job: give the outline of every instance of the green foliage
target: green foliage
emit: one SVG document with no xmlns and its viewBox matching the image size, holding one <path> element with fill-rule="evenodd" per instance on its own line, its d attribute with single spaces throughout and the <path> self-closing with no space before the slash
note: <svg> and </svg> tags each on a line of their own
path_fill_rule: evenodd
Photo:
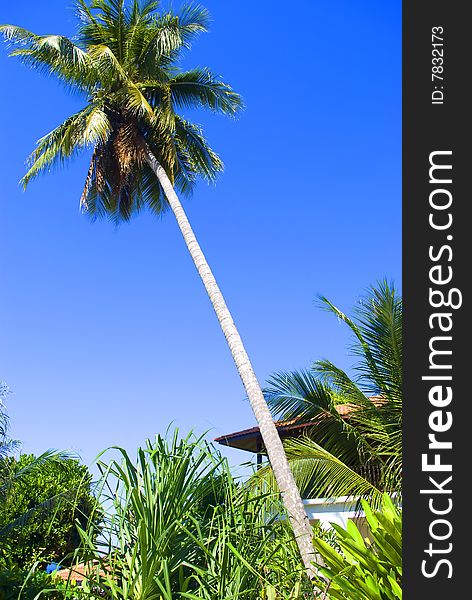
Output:
<svg viewBox="0 0 472 600">
<path fill-rule="evenodd" d="M 33 572 L 23 589 L 30 595 L 42 582 L 45 598 L 66 598 L 124 600 L 309 600 L 316 598 L 379 600 L 401 599 L 401 514 L 386 494 L 382 497 L 382 512 L 373 512 L 367 502 L 362 503 L 370 529 L 369 539 L 363 539 L 353 522 L 344 530 L 337 526 L 329 532 L 314 528 L 314 544 L 322 562 L 315 581 L 309 581 L 278 495 L 255 494 L 248 485 L 236 482 L 230 473 L 226 460 L 210 445 L 192 435 L 182 438 L 176 430 L 167 440 L 159 436 L 138 449 L 136 458 L 132 459 L 124 449 L 114 448 L 119 456 L 99 462 L 102 475 L 97 492 L 101 505 L 95 509 L 104 517 L 100 527 L 92 513 L 87 525 L 78 526 L 82 544 L 76 552 L 76 560 L 89 566 L 81 587 Z M 3 574 L 5 580 L 12 574 Z"/>
<path fill-rule="evenodd" d="M 273 513 L 274 501 L 263 495 L 255 496 L 244 486 L 237 484 L 231 476 L 227 463 L 212 447 L 192 435 L 180 439 L 176 431 L 167 441 L 159 436 L 139 449 L 135 462 L 123 449 L 117 449 L 122 458 L 101 463 L 103 477 L 100 486 L 100 499 L 107 511 L 97 547 L 94 542 L 96 526 L 81 530 L 83 550 L 93 566 L 84 589 L 95 590 L 111 599 L 141 600 L 183 598 L 208 600 L 298 598 L 307 591 L 312 593 L 312 586 L 308 580 L 292 533 L 279 502 L 278 512 Z"/>
<path fill-rule="evenodd" d="M 96 509 L 96 501 L 90 490 L 91 476 L 87 467 L 72 459 L 57 461 L 46 460 L 38 465 L 38 459 L 31 455 L 21 455 L 18 459 L 11 457 L 4 459 L 0 462 L 0 479 L 9 481 L 0 505 L 0 568 L 6 566 L 6 561 L 21 568 L 28 568 L 37 561 L 43 562 L 60 560 L 76 549 L 80 541 L 75 520 L 85 525 L 91 513 Z"/>
<path fill-rule="evenodd" d="M 336 550 L 324 540 L 314 538 L 314 544 L 324 563 L 320 568 L 321 573 L 329 580 L 328 597 L 338 600 L 351 600 L 355 599 L 372 600 L 394 600 L 402 598 L 401 582 L 402 578 L 402 525 L 401 512 L 386 493 L 382 495 L 382 510 L 374 513 L 366 501 L 361 502 L 370 528 L 368 538 L 363 538 L 355 524 L 350 520 L 346 530 L 334 524 L 336 532 L 336 540 L 340 550 Z"/>
<path fill-rule="evenodd" d="M 159 214 L 166 210 L 168 204 L 160 184 L 146 161 L 146 154 L 149 149 L 164 168 L 173 184 L 184 193 L 191 192 L 198 176 L 212 182 L 223 168 L 221 160 L 208 144 L 200 127 L 179 116 L 179 110 L 204 109 L 233 117 L 242 107 L 242 99 L 229 86 L 207 68 L 196 68 L 182 72 L 180 59 L 196 37 L 207 30 L 209 19 L 208 10 L 194 4 L 186 4 L 178 12 L 158 10 L 159 2 L 131 0 L 76 0 L 77 34 L 72 40 L 60 35 L 38 35 L 14 25 L 0 26 L 0 31 L 12 46 L 11 54 L 26 64 L 60 80 L 86 100 L 84 108 L 68 118 L 55 129 L 40 139 L 29 161 L 29 168 L 22 181 L 25 186 L 38 174 L 50 171 L 51 167 L 61 165 L 82 150 L 93 149 L 81 201 L 81 208 L 93 217 L 107 216 L 116 221 L 129 219 L 133 214 L 146 207 Z"/>
<path fill-rule="evenodd" d="M 9 569 L 0 570 L 0 600 L 34 600 L 38 597 L 45 600 L 59 600 L 64 598 L 64 593 L 57 589 L 57 583 L 53 575 L 48 574 L 44 571 L 39 570 L 35 570 L 31 572 L 25 571 L 13 567 Z"/>
<path fill-rule="evenodd" d="M 284 445 L 299 488 L 305 496 L 317 497 L 353 495 L 371 499 L 377 507 L 381 504 L 382 491 L 401 494 L 402 446 L 402 301 L 394 287 L 385 281 L 372 288 L 356 309 L 352 319 L 323 297 L 322 306 L 350 328 L 353 339 L 351 352 L 356 360 L 351 376 L 328 360 L 316 361 L 310 370 L 280 373 L 273 375 L 265 392 L 266 399 L 274 415 L 281 419 L 297 419 L 314 422 L 304 439 L 287 439 Z M 273 487 L 274 483 L 270 467 L 258 471 L 258 478 Z"/>
</svg>

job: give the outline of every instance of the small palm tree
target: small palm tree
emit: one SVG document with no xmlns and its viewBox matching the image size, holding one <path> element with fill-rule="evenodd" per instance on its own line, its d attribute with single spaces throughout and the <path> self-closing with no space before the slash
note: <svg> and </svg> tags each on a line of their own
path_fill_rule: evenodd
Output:
<svg viewBox="0 0 472 600">
<path fill-rule="evenodd" d="M 0 381 L 0 461 L 10 454 L 16 451 L 19 447 L 19 441 L 11 439 L 8 433 L 9 425 L 9 419 L 4 402 L 9 392 L 9 388 L 4 382 Z"/>
<path fill-rule="evenodd" d="M 352 319 L 325 298 L 321 298 L 323 307 L 347 324 L 353 334 L 354 342 L 350 350 L 357 360 L 351 376 L 328 360 L 317 360 L 310 370 L 274 374 L 265 390 L 265 397 L 275 416 L 282 419 L 298 419 L 312 424 L 304 438 L 287 440 L 285 448 L 298 484 L 303 494 L 313 496 L 334 496 L 355 495 L 369 497 L 380 506 L 383 491 L 401 494 L 402 452 L 402 302 L 394 287 L 384 281 L 371 290 L 358 306 Z M 270 477 L 270 469 L 259 472 L 260 477 Z"/>
<path fill-rule="evenodd" d="M 30 158 L 29 168 L 22 181 L 25 186 L 36 176 L 65 161 L 84 149 L 91 148 L 92 154 L 80 202 L 82 210 L 93 217 L 107 216 L 116 222 L 127 220 L 145 207 L 159 215 L 171 208 L 213 305 L 258 422 L 279 487 L 294 529 L 305 565 L 309 568 L 313 554 L 310 525 L 275 426 L 241 339 L 215 279 L 193 232 L 176 192 L 189 193 L 199 176 L 213 182 L 223 167 L 222 162 L 206 141 L 201 128 L 178 114 L 179 109 L 201 108 L 232 116 L 243 107 L 240 96 L 207 69 L 199 68 L 183 72 L 179 67 L 179 58 L 195 37 L 207 29 L 208 12 L 197 5 L 188 5 L 179 12 L 157 12 L 158 2 L 151 0 L 92 0 L 89 5 L 83 0 L 77 0 L 78 32 L 74 40 L 58 35 L 39 36 L 17 26 L 5 25 L 0 29 L 13 46 L 11 54 L 26 63 L 56 77 L 87 100 L 84 108 L 39 140 Z"/>
</svg>

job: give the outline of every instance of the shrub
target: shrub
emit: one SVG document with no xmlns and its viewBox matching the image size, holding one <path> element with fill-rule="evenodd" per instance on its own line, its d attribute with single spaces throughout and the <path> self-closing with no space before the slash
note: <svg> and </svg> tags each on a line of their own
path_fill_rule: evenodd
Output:
<svg viewBox="0 0 472 600">
<path fill-rule="evenodd" d="M 58 590 L 54 590 L 56 583 L 53 575 L 48 574 L 44 571 L 36 570 L 32 572 L 24 571 L 15 567 L 0 572 L 0 600 L 34 600 L 38 597 L 45 600 L 61 600 L 65 595 Z"/>
<path fill-rule="evenodd" d="M 18 459 L 11 457 L 1 460 L 0 478 L 8 476 L 11 482 L 6 488 L 0 506 L 0 569 L 12 565 L 22 569 L 29 569 L 37 560 L 41 563 L 60 560 L 77 548 L 80 542 L 76 521 L 85 525 L 97 502 L 91 492 L 91 476 L 87 467 L 72 459 L 47 463 L 28 472 L 27 467 L 34 462 L 34 455 L 22 455 Z M 24 475 L 16 478 L 13 476 L 21 471 Z"/>
<path fill-rule="evenodd" d="M 366 600 L 394 600 L 402 598 L 401 584 L 402 572 L 402 527 L 401 512 L 393 503 L 388 495 L 384 494 L 382 500 L 382 510 L 374 513 L 366 501 L 362 503 L 370 530 L 369 538 L 363 538 L 355 524 L 350 521 L 346 530 L 336 525 L 332 525 L 336 531 L 336 539 L 341 551 L 337 551 L 324 540 L 314 538 L 314 544 L 325 564 L 319 568 L 321 572 L 329 581 L 327 590 L 328 598 L 343 600 L 361 599 Z"/>
</svg>

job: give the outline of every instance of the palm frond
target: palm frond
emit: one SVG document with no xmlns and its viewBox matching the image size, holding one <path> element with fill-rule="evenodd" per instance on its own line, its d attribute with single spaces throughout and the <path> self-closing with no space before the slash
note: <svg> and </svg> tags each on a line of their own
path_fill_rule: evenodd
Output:
<svg viewBox="0 0 472 600">
<path fill-rule="evenodd" d="M 2 33 L 7 41 L 13 44 L 26 44 L 34 40 L 37 36 L 28 30 L 24 28 L 17 26 L 9 24 L 0 25 L 0 33 Z"/>
<path fill-rule="evenodd" d="M 209 12 L 206 8 L 199 4 L 190 2 L 184 5 L 180 10 L 177 16 L 184 40 L 188 44 L 198 34 L 208 31 L 210 16 Z"/>
<path fill-rule="evenodd" d="M 316 377 L 319 377 L 324 384 L 332 387 L 343 401 L 358 407 L 372 407 L 372 402 L 360 388 L 357 382 L 352 379 L 344 370 L 338 367 L 328 360 L 318 360 L 313 363 L 312 367 L 312 371 Z"/>
<path fill-rule="evenodd" d="M 268 380 L 267 385 L 264 389 L 264 396 L 274 415 L 278 418 L 288 420 L 292 419 L 307 420 L 313 419 L 321 414 L 327 414 L 334 418 L 342 419 L 336 407 L 344 398 L 337 393 L 335 389 L 325 384 L 316 378 L 312 372 L 305 370 L 299 370 L 290 372 L 279 372 L 272 375 Z"/>
<path fill-rule="evenodd" d="M 97 84 L 97 72 L 91 58 L 88 53 L 78 46 L 71 40 L 65 36 L 53 35 L 40 36 L 19 27 L 8 25 L 0 26 L 0 31 L 13 47 L 10 56 L 19 58 L 24 63 L 49 75 L 54 75 L 70 87 L 74 87 L 83 92 L 93 90 Z"/>
<path fill-rule="evenodd" d="M 403 363 L 402 340 L 402 302 L 393 286 L 382 280 L 376 287 L 372 288 L 367 296 L 362 301 L 356 312 L 356 319 L 370 350 L 370 357 L 374 360 L 381 379 L 382 390 L 391 401 L 401 401 L 402 389 L 402 373 Z M 360 369 L 361 374 L 366 375 L 366 369 L 361 362 Z"/>
<path fill-rule="evenodd" d="M 111 131 L 111 126 L 107 116 L 101 106 L 90 104 L 85 108 L 67 119 L 55 129 L 38 141 L 36 148 L 28 160 L 29 168 L 21 182 L 25 188 L 33 178 L 54 166 L 56 163 L 60 163 L 71 157 L 84 147 L 92 147 L 96 145 L 105 143 Z"/>
<path fill-rule="evenodd" d="M 97 10 L 96 2 L 92 2 L 89 6 L 85 0 L 75 0 L 75 9 L 79 24 L 78 33 L 77 37 L 80 43 L 85 47 L 102 43 L 108 40 L 109 37 L 104 23 L 99 13 L 94 14 L 94 10 Z"/>
<path fill-rule="evenodd" d="M 322 297 L 323 307 L 349 326 L 355 340 L 350 350 L 357 360 L 353 368 L 354 377 L 328 360 L 317 360 L 310 370 L 274 374 L 265 390 L 265 397 L 275 416 L 284 419 L 294 419 L 313 423 L 304 429 L 313 443 L 343 462 L 346 467 L 380 490 L 400 493 L 402 484 L 402 404 L 401 381 L 401 301 L 393 287 L 383 282 L 371 289 L 352 318 L 348 316 L 327 299 Z M 306 443 L 297 447 L 291 465 L 298 470 L 304 486 L 316 475 L 301 460 L 302 451 L 312 462 L 313 454 Z M 335 482 L 334 477 L 342 477 L 342 470 L 337 468 L 331 471 L 335 488 L 343 482 Z M 320 480 L 328 484 L 328 472 L 325 467 Z"/>
<path fill-rule="evenodd" d="M 374 381 L 378 383 L 373 392 L 378 394 L 381 380 L 380 375 L 377 370 L 377 366 L 373 358 L 367 342 L 363 337 L 363 333 L 359 326 L 349 317 L 326 298 L 320 295 L 320 299 L 326 310 L 330 311 L 339 319 L 346 323 L 356 338 L 362 353 L 367 363 L 370 374 L 374 376 Z"/>
<path fill-rule="evenodd" d="M 142 118 L 147 120 L 151 123 L 155 121 L 158 116 L 146 97 L 141 91 L 139 87 L 129 80 L 117 93 L 111 96 L 111 98 L 118 100 L 119 104 L 128 112 L 137 119 Z"/>
<path fill-rule="evenodd" d="M 222 114 L 233 116 L 243 108 L 243 102 L 241 96 L 232 90 L 230 86 L 222 81 L 209 70 L 205 68 L 198 68 L 177 75 L 170 80 L 169 84 L 174 105 L 179 108 L 194 108 L 203 107 Z"/>
<path fill-rule="evenodd" d="M 176 61 L 184 45 L 184 40 L 178 22 L 178 18 L 171 13 L 159 17 L 145 29 L 135 42 L 134 62 L 137 68 L 143 77 L 147 79 L 153 79 L 159 76 L 162 66 L 170 66 L 169 57 Z"/>
<path fill-rule="evenodd" d="M 179 148 L 184 150 L 189 162 L 190 167 L 194 174 L 202 176 L 210 182 L 214 182 L 218 174 L 223 171 L 223 164 L 220 158 L 212 149 L 206 140 L 200 127 L 180 117 L 176 116 L 176 127 L 175 136 L 176 142 Z"/>
<path fill-rule="evenodd" d="M 58 451 L 53 449 L 49 449 L 37 457 L 32 461 L 20 469 L 13 472 L 9 470 L 8 465 L 3 465 L 7 467 L 3 471 L 0 483 L 0 496 L 5 493 L 15 484 L 20 484 L 29 475 L 36 470 L 44 468 L 50 465 L 55 465 L 61 467 L 69 460 L 76 457 L 74 453 L 67 451 Z"/>
<path fill-rule="evenodd" d="M 366 478 L 351 468 L 342 460 L 308 437 L 297 439 L 288 439 L 283 443 L 297 484 L 304 497 L 318 498 L 322 497 L 333 498 L 344 496 L 355 498 L 370 498 L 374 504 L 381 502 L 382 491 Z M 256 486 L 273 490 L 277 490 L 275 480 L 271 469 L 268 464 L 256 472 L 251 483 Z"/>
<path fill-rule="evenodd" d="M 106 88 L 115 87 L 120 88 L 119 84 L 129 84 L 129 79 L 125 70 L 111 48 L 105 44 L 97 44 L 88 46 L 88 54 L 92 59 L 98 74 L 101 85 Z"/>
<path fill-rule="evenodd" d="M 359 375 L 365 388 L 372 394 L 378 394 L 387 398 L 394 396 L 401 399 L 402 361 L 401 333 L 402 329 L 402 309 L 401 300 L 396 296 L 395 289 L 383 281 L 376 287 L 371 288 L 370 292 L 362 300 L 355 312 L 355 321 L 349 317 L 324 297 L 320 296 L 323 306 L 347 324 L 353 333 L 357 341 L 352 347 L 353 354 L 361 359 L 355 368 Z"/>
<path fill-rule="evenodd" d="M 317 374 L 311 371 L 293 371 L 273 374 L 268 381 L 269 386 L 264 389 L 264 395 L 269 406 L 274 415 L 284 420 L 295 420 L 312 424 L 307 430 L 307 435 L 316 442 L 351 466 L 358 466 L 374 453 L 372 446 L 352 418 L 352 414 L 356 411 L 356 405 L 352 403 L 350 396 L 345 395 L 336 388 L 328 385 L 318 379 Z M 348 414 L 344 415 L 347 410 Z"/>
<path fill-rule="evenodd" d="M 4 435 L 4 431 L 1 425 L 0 427 L 0 460 L 7 456 L 11 455 L 18 451 L 21 447 L 21 442 L 17 440 L 7 439 Z"/>
<path fill-rule="evenodd" d="M 159 71 L 162 64 L 169 66 L 168 58 L 177 60 L 182 49 L 189 48 L 192 40 L 200 33 L 207 31 L 209 19 L 209 14 L 206 9 L 196 4 L 187 4 L 177 13 L 169 12 L 161 14 L 152 21 L 146 23 L 146 28 L 141 30 L 141 35 L 133 34 L 133 43 L 136 57 L 135 62 L 141 74 L 151 78 L 155 77 Z"/>
</svg>

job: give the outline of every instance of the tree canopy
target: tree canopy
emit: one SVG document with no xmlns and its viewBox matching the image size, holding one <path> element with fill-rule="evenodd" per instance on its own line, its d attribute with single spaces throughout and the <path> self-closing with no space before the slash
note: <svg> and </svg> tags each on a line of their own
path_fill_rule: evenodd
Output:
<svg viewBox="0 0 472 600">
<path fill-rule="evenodd" d="M 159 215 L 167 209 L 167 201 L 158 180 L 145 160 L 145 150 L 149 149 L 157 159 L 178 191 L 190 193 L 199 175 L 211 183 L 223 168 L 223 162 L 209 145 L 200 126 L 186 119 L 180 112 L 195 108 L 203 108 L 233 117 L 243 106 L 241 97 L 208 68 L 196 68 L 186 71 L 181 68 L 182 55 L 200 33 L 207 31 L 209 16 L 207 9 L 195 4 L 184 5 L 180 11 L 160 10 L 158 0 L 93 0 L 88 4 L 83 0 L 76 0 L 77 35 L 70 39 L 61 35 L 38 35 L 15 25 L 2 25 L 0 30 L 12 46 L 11 56 L 63 82 L 67 88 L 83 97 L 86 106 L 39 140 L 29 159 L 29 168 L 22 180 L 24 187 L 37 175 L 65 162 L 85 148 L 93 151 L 80 203 L 83 211 L 94 217 L 107 216 L 116 221 L 129 219 L 133 213 L 147 207 Z"/>
</svg>

